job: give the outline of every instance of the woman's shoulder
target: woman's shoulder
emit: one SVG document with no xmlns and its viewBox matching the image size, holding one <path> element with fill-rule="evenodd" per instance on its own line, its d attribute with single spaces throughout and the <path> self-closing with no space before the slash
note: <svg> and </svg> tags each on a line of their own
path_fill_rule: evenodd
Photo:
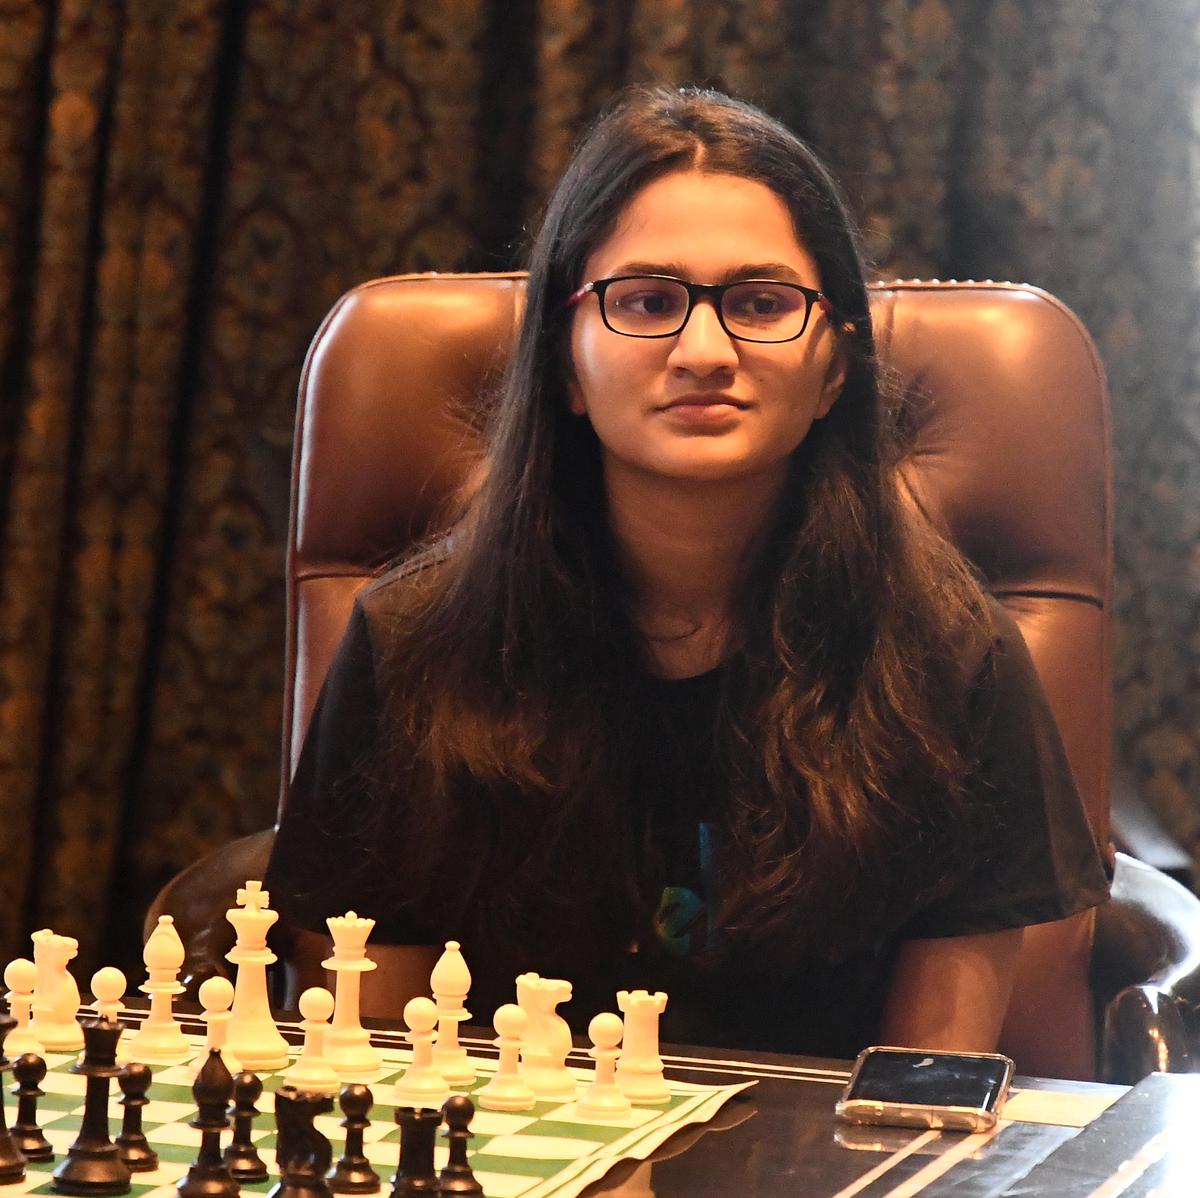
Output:
<svg viewBox="0 0 1200 1198">
<path fill-rule="evenodd" d="M 1023 675 L 1027 674 L 1036 677 L 1036 670 L 1022 629 L 1015 616 L 999 598 L 989 592 L 985 595 L 986 605 L 985 612 L 988 622 L 988 640 L 985 649 L 985 663 L 1005 662 L 1010 670 Z"/>
<path fill-rule="evenodd" d="M 982 591 L 983 602 L 976 618 L 968 622 L 958 634 L 957 641 L 963 676 L 969 682 L 977 682 L 989 673 L 998 658 L 1023 659 L 1028 657 L 1028 651 L 1019 625 L 1000 599 L 991 592 Z"/>
<path fill-rule="evenodd" d="M 445 533 L 385 565 L 357 594 L 356 603 L 370 624 L 411 610 L 414 601 L 425 595 L 444 578 L 446 566 L 454 554 L 454 533 Z"/>
</svg>

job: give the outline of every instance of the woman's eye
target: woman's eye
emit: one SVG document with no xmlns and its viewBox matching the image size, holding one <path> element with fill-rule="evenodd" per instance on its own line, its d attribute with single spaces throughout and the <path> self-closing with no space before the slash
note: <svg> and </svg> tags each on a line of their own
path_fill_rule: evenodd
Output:
<svg viewBox="0 0 1200 1198">
<path fill-rule="evenodd" d="M 727 293 L 725 306 L 727 315 L 735 319 L 763 322 L 781 318 L 796 307 L 794 302 L 789 303 L 790 297 L 787 293 L 767 290 Z"/>
<path fill-rule="evenodd" d="M 660 316 L 672 314 L 679 310 L 679 297 L 666 289 L 645 289 L 620 298 L 619 305 L 631 313 L 652 316 Z"/>
</svg>

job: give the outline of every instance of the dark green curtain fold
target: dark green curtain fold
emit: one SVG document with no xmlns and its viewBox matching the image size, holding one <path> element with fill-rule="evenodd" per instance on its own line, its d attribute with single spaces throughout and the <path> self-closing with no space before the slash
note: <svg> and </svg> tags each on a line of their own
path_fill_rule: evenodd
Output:
<svg viewBox="0 0 1200 1198">
<path fill-rule="evenodd" d="M 710 82 L 761 103 L 818 145 L 845 180 L 881 275 L 1026 279 L 1058 293 L 1082 315 L 1099 343 L 1112 380 L 1118 499 L 1118 755 L 1185 842 L 1200 829 L 1200 407 L 1197 395 L 1196 110 L 1200 8 L 1195 0 L 961 0 L 467 0 L 417 1 L 7 0 L 0 13 L 0 952 L 27 953 L 26 933 L 46 923 L 82 939 L 82 965 L 135 956 L 140 911 L 164 879 L 207 849 L 270 822 L 277 794 L 287 477 L 296 382 L 307 341 L 335 297 L 361 279 L 390 271 L 507 267 L 581 128 L 624 81 Z"/>
</svg>

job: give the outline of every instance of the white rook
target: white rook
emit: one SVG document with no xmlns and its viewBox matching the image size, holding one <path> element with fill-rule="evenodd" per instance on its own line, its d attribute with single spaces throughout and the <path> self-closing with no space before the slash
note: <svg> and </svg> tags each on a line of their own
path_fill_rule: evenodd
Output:
<svg viewBox="0 0 1200 1198">
<path fill-rule="evenodd" d="M 664 991 L 651 994 L 647 990 L 618 991 L 618 1005 L 624 1016 L 623 1050 L 616 1071 L 617 1082 L 621 1090 L 634 1104 L 655 1104 L 669 1101 L 670 1093 L 665 1081 L 662 1058 L 659 1054 L 659 1018 L 666 1006 L 668 997 Z"/>
</svg>

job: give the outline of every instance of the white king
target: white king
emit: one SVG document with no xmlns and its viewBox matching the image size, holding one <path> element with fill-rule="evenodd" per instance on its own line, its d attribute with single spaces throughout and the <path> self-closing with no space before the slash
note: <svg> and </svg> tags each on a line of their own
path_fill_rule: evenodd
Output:
<svg viewBox="0 0 1200 1198">
<path fill-rule="evenodd" d="M 266 968 L 278 959 L 266 944 L 267 931 L 278 920 L 278 913 L 269 909 L 269 893 L 262 889 L 261 881 L 253 880 L 237 891 L 237 906 L 228 910 L 225 915 L 237 932 L 237 944 L 225 957 L 238 968 L 232 1011 L 226 1042 L 231 1052 L 245 1069 L 256 1071 L 279 1069 L 288 1063 L 288 1047 L 272 1017 L 267 993 Z"/>
</svg>

